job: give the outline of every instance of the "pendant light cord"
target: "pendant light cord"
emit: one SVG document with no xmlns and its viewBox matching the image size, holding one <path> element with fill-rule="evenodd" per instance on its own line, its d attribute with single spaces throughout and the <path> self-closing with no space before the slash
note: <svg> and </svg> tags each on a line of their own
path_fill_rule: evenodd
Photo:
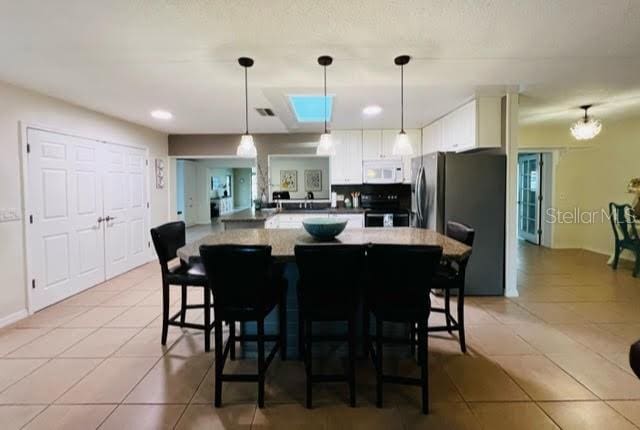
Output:
<svg viewBox="0 0 640 430">
<path fill-rule="evenodd" d="M 404 80 L 403 75 L 404 77 L 403 69 L 404 71 L 404 65 L 401 65 L 401 133 L 405 133 L 404 128 Z"/>
<path fill-rule="evenodd" d="M 248 135 L 248 86 L 247 71 L 247 67 L 244 67 L 245 75 L 245 127 L 246 125 L 245 131 L 245 135 Z"/>
<path fill-rule="evenodd" d="M 326 79 L 326 75 L 327 65 L 323 66 L 324 76 L 324 133 L 327 134 L 327 90 Z"/>
</svg>

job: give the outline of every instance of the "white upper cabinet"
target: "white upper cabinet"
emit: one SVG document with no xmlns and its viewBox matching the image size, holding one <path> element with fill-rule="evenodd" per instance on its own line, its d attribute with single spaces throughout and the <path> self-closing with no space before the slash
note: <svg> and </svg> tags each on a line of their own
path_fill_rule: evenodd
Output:
<svg viewBox="0 0 640 430">
<path fill-rule="evenodd" d="M 463 152 L 478 149 L 501 147 L 501 97 L 480 97 L 469 102 L 431 124 L 423 129 L 423 155 L 438 151 L 451 152 Z"/>
<path fill-rule="evenodd" d="M 404 182 L 410 183 L 411 177 L 411 157 L 421 155 L 422 138 L 420 129 L 407 129 L 406 131 L 414 151 L 414 156 L 402 157 L 394 156 L 392 152 L 394 143 L 399 130 L 333 130 L 332 134 L 336 147 L 336 153 L 331 160 L 331 184 L 357 184 L 362 183 L 362 160 L 391 159 L 402 159 L 404 168 Z"/>
<path fill-rule="evenodd" d="M 383 130 L 363 130 L 363 151 L 362 149 L 363 160 L 369 160 L 382 158 L 382 138 Z"/>
<path fill-rule="evenodd" d="M 401 157 L 394 156 L 392 152 L 395 141 L 399 130 L 389 130 L 387 129 L 382 131 L 382 141 L 381 154 L 381 158 L 395 159 L 399 159 Z"/>
<path fill-rule="evenodd" d="M 361 130 L 341 130 L 331 132 L 337 153 L 331 157 L 331 184 L 354 184 L 362 182 L 362 153 L 363 147 Z"/>
</svg>

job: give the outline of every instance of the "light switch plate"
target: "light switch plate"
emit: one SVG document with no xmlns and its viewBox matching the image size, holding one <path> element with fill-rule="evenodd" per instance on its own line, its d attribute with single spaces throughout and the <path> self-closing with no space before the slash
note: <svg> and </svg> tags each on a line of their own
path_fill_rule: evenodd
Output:
<svg viewBox="0 0 640 430">
<path fill-rule="evenodd" d="M 8 208 L 10 209 L 1 209 L 0 212 L 0 222 L 7 222 L 16 221 L 21 219 L 20 212 L 18 209 L 12 208 Z"/>
</svg>

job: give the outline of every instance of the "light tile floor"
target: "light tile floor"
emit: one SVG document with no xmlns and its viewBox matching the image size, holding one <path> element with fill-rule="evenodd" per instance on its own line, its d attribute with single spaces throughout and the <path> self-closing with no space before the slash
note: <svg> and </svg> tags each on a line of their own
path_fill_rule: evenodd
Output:
<svg viewBox="0 0 640 430">
<path fill-rule="evenodd" d="M 605 264 L 607 257 L 587 252 L 550 250 L 522 244 L 520 248 L 519 298 L 469 298 L 466 306 L 469 353 L 461 355 L 455 335 L 430 336 L 430 369 L 431 415 L 422 416 L 417 388 L 385 386 L 385 408 L 375 409 L 375 386 L 371 364 L 363 361 L 358 365 L 358 408 L 348 408 L 345 384 L 317 386 L 314 390 L 314 410 L 304 409 L 304 370 L 300 361 L 274 362 L 269 372 L 265 409 L 257 410 L 255 384 L 225 384 L 222 409 L 213 408 L 213 353 L 204 353 L 202 333 L 171 327 L 166 348 L 160 345 L 160 282 L 158 265 L 153 262 L 82 293 L 0 331 L 0 426 L 4 429 L 161 429 L 275 428 L 452 429 L 631 429 L 640 427 L 640 384 L 627 365 L 628 345 L 640 335 L 640 280 L 631 277 L 629 263 L 614 272 Z M 389 367 L 407 374 L 418 370 L 409 359 L 389 363 Z M 228 363 L 230 371 L 254 371 L 255 363 L 248 359 Z M 172 308 L 176 308 L 180 294 L 177 290 L 171 294 Z M 202 312 L 194 311 L 189 320 L 201 320 Z M 201 294 L 193 294 L 189 301 L 198 302 Z"/>
</svg>

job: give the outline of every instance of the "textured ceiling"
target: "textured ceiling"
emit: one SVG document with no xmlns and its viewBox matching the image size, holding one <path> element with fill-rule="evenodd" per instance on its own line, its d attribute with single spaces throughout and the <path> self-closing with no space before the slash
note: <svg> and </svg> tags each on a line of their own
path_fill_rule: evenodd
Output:
<svg viewBox="0 0 640 430">
<path fill-rule="evenodd" d="M 392 60 L 397 54 L 409 54 L 414 58 L 406 68 L 406 125 L 413 128 L 428 123 L 486 87 L 517 86 L 524 92 L 521 113 L 523 122 L 566 121 L 581 115 L 575 107 L 586 102 L 599 104 L 593 111 L 603 117 L 640 111 L 640 0 L 405 0 L 389 1 L 361 0 L 218 1 L 192 0 L 55 0 L 0 0 L 0 79 L 169 133 L 239 132 L 243 130 L 243 76 L 235 58 L 248 54 L 257 60 L 249 74 L 251 107 L 273 107 L 279 118 L 262 118 L 252 111 L 250 121 L 255 132 L 307 131 L 292 124 L 284 96 L 290 92 L 320 92 L 323 74 L 316 62 L 317 55 L 330 54 L 336 59 L 328 72 L 329 91 L 337 96 L 332 127 L 396 127 L 399 121 L 399 73 Z M 363 120 L 360 109 L 370 103 L 380 104 L 385 110 L 377 119 Z M 166 108 L 176 115 L 171 122 L 160 122 L 149 117 L 150 109 Z"/>
</svg>

